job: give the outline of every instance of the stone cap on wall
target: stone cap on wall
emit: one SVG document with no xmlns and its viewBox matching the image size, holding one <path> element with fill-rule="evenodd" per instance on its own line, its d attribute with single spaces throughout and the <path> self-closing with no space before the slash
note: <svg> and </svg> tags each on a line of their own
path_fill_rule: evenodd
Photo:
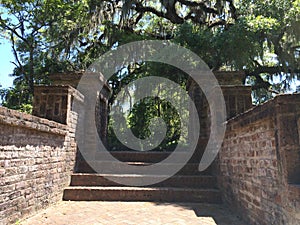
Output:
<svg viewBox="0 0 300 225">
<path fill-rule="evenodd" d="M 218 81 L 220 85 L 244 85 L 244 81 L 246 76 L 244 71 L 213 71 L 214 74 Z"/>
<path fill-rule="evenodd" d="M 67 124 L 70 112 L 71 112 L 72 103 L 74 100 L 78 102 L 83 102 L 84 96 L 78 91 L 74 88 L 68 85 L 54 85 L 50 86 L 35 86 L 34 92 L 33 109 L 33 115 L 55 121 L 63 124 Z"/>
<path fill-rule="evenodd" d="M 245 84 L 244 84 L 246 76 L 244 71 L 212 71 L 220 86 L 245 86 Z M 189 77 L 187 85 L 187 89 L 189 89 L 191 85 L 195 85 L 195 81 L 190 77 Z M 206 82 L 210 82 L 209 80 Z M 199 75 L 201 75 L 200 73 Z M 205 79 L 207 79 L 206 77 Z"/>
<path fill-rule="evenodd" d="M 63 136 L 67 134 L 68 128 L 66 125 L 59 123 L 50 120 L 25 113 L 3 107 L 0 106 L 0 124 L 5 124 L 11 126 L 20 127 L 39 131 Z"/>
<path fill-rule="evenodd" d="M 74 72 L 70 72 L 58 73 L 50 74 L 49 77 L 52 82 L 53 85 L 69 85 L 75 88 L 76 88 L 83 74 L 87 74 L 86 73 L 85 71 L 72 71 Z M 213 71 L 213 72 L 217 79 L 220 85 L 243 85 L 244 83 L 245 76 L 245 72 L 243 71 Z M 104 87 L 110 92 L 111 92 L 111 88 L 105 81 L 105 78 L 99 72 L 99 78 L 100 82 L 105 82 Z"/>
<path fill-rule="evenodd" d="M 53 85 L 69 85 L 75 88 L 76 88 L 80 80 L 84 74 L 90 74 L 84 71 L 72 71 L 74 72 L 70 72 L 58 73 L 50 74 L 49 77 Z M 97 75 L 99 74 L 99 81 L 102 83 L 104 83 L 104 86 L 109 93 L 111 92 L 111 88 L 110 87 L 105 80 L 105 79 L 102 74 L 99 73 Z M 93 75 L 95 74 L 94 72 Z"/>
<path fill-rule="evenodd" d="M 300 105 L 300 94 L 298 93 L 294 93 L 292 94 L 281 94 L 277 95 L 273 98 L 261 104 L 251 108 L 244 112 L 235 116 L 236 117 L 230 118 L 227 122 L 227 126 L 231 126 L 235 127 L 235 124 L 240 124 L 238 125 L 243 126 L 247 124 L 254 123 L 261 119 L 268 117 L 274 117 L 275 114 L 282 111 L 286 110 L 287 111 L 296 106 Z M 284 107 L 280 106 L 284 104 Z M 293 112 L 291 113 L 297 113 L 295 112 L 297 111 Z M 299 113 L 300 115 L 300 111 L 299 109 Z"/>
</svg>

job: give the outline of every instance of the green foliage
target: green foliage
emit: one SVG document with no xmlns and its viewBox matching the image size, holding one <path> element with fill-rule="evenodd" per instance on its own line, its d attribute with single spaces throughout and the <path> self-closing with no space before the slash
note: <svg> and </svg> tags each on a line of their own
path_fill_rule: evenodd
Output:
<svg viewBox="0 0 300 225">
<path fill-rule="evenodd" d="M 84 70 L 102 54 L 109 50 L 131 41 L 152 39 L 165 40 L 170 40 L 190 49 L 201 57 L 212 70 L 244 70 L 247 76 L 246 83 L 252 86 L 255 103 L 260 103 L 272 97 L 275 92 L 281 93 L 289 90 L 292 81 L 300 77 L 300 0 L 287 1 L 283 0 L 244 0 L 230 1 L 224 0 L 202 1 L 145 1 L 141 0 L 133 1 L 86 0 L 78 1 L 48 0 L 43 1 L 33 0 L 3 0 L 0 4 L 0 37 L 10 40 L 15 58 L 15 68 L 12 75 L 15 79 L 13 88 L 7 89 L 0 89 L 0 95 L 5 106 L 29 112 L 35 85 L 49 83 L 48 77 L 50 73 L 78 70 Z M 113 89 L 113 94 L 109 104 L 113 104 L 118 92 L 132 81 L 141 77 L 152 75 L 163 76 L 176 82 L 185 89 L 188 76 L 175 68 L 169 66 L 152 63 L 141 62 L 137 64 L 132 64 L 120 69 L 109 81 Z M 157 115 L 157 102 L 153 99 L 148 99 L 132 107 L 132 111 L 127 119 L 129 125 L 138 137 L 145 138 L 149 133 L 148 127 L 150 119 Z M 169 128 L 166 141 L 161 145 L 165 147 L 181 141 L 173 138 L 178 136 L 178 121 L 177 115 L 170 105 L 160 100 L 161 114 Z M 110 125 L 111 143 L 119 144 L 113 137 L 113 132 Z M 153 109 L 148 108 L 153 105 Z"/>
<path fill-rule="evenodd" d="M 300 12 L 300 5 L 299 0 L 288 1 L 280 0 L 240 0 L 233 2 L 224 0 L 207 2 L 204 6 L 196 1 L 191 4 L 174 1 L 155 1 L 147 3 L 143 1 L 96 1 L 92 0 L 76 1 L 65 1 L 59 0 L 47 1 L 25 0 L 27 1 L 7 0 L 1 2 L 0 34 L 12 41 L 16 60 L 16 68 L 13 75 L 29 87 L 30 94 L 32 95 L 35 84 L 48 82 L 46 78 L 49 73 L 86 69 L 96 58 L 113 47 L 136 40 L 153 39 L 170 39 L 190 49 L 199 55 L 214 70 L 222 69 L 229 70 L 245 70 L 249 79 L 257 78 L 253 85 L 261 86 L 259 77 L 267 73 L 271 79 L 265 81 L 272 87 L 272 77 L 288 74 L 282 82 L 289 82 L 298 77 L 299 72 Z M 136 74 L 129 73 L 125 76 L 136 76 Z"/>
<path fill-rule="evenodd" d="M 292 1 L 273 0 L 261 1 L 241 0 L 236 2 L 237 11 L 239 16 L 235 21 L 224 26 L 220 26 L 212 28 L 199 27 L 197 24 L 185 23 L 179 26 L 174 40 L 178 43 L 190 49 L 196 53 L 214 70 L 245 70 L 247 78 L 247 83 L 253 87 L 253 94 L 255 103 L 263 102 L 274 96 L 274 92 L 283 93 L 290 90 L 290 85 L 294 79 L 298 79 L 300 74 L 300 19 L 300 0 Z"/>
<path fill-rule="evenodd" d="M 149 127 L 153 118 L 158 117 L 162 118 L 165 122 L 167 126 L 167 134 L 161 134 L 162 136 L 167 135 L 163 141 L 158 148 L 160 150 L 170 149 L 170 147 L 177 145 L 179 140 L 181 129 L 180 122 L 180 118 L 176 111 L 171 104 L 165 101 L 158 98 L 146 98 L 134 106 L 128 118 L 129 122 L 129 126 L 135 136 L 141 139 L 144 139 L 150 136 L 150 132 Z"/>
<path fill-rule="evenodd" d="M 140 65 L 132 65 L 128 67 L 126 72 L 116 74 L 110 81 L 112 86 L 117 88 L 113 88 L 113 96 L 111 100 L 114 104 L 120 108 L 120 112 L 123 112 L 119 116 L 125 117 L 127 121 L 127 127 L 120 127 L 112 118 L 109 120 L 108 139 L 108 143 L 111 148 L 120 149 L 126 149 L 117 139 L 112 128 L 114 124 L 118 128 L 119 132 L 123 132 L 126 129 L 131 129 L 136 136 L 142 139 L 149 137 L 150 133 L 149 127 L 153 118 L 159 117 L 163 119 L 167 126 L 167 134 L 160 134 L 166 137 L 156 150 L 173 150 L 177 144 L 185 144 L 187 140 L 183 138 L 179 138 L 181 134 L 187 134 L 187 130 L 181 127 L 181 121 L 178 113 L 172 105 L 163 99 L 157 98 L 146 98 L 134 105 L 131 102 L 135 95 L 131 95 L 129 90 L 125 92 L 125 96 L 123 96 L 123 102 L 115 102 L 114 100 L 121 89 L 131 82 L 141 77 L 152 76 L 159 76 L 167 78 L 179 84 L 185 90 L 188 76 L 180 70 L 169 65 L 151 62 L 147 62 Z M 154 93 L 162 95 L 167 95 L 167 90 L 163 90 L 156 87 L 153 91 Z M 184 114 L 187 120 L 188 114 L 188 109 L 185 109 Z M 178 100 L 178 102 L 183 101 L 177 96 L 173 96 L 173 98 Z M 125 108 L 129 106 L 129 113 L 124 112 L 124 106 Z M 122 79 L 122 83 L 117 81 Z M 126 73 L 130 72 L 130 76 Z"/>
<path fill-rule="evenodd" d="M 21 112 L 25 112 L 29 114 L 31 114 L 33 109 L 33 106 L 30 104 L 22 104 L 20 108 L 20 110 Z"/>
<path fill-rule="evenodd" d="M 13 88 L 3 89 L 0 90 L 0 95 L 2 102 L 2 106 L 17 110 L 21 110 L 23 105 L 27 105 L 32 103 L 32 96 L 29 92 L 28 88 L 26 87 L 22 87 L 18 85 L 17 86 Z"/>
<path fill-rule="evenodd" d="M 178 143 L 182 144 L 186 142 L 186 140 L 180 138 L 181 130 L 181 121 L 179 116 L 177 112 L 172 105 L 168 102 L 159 98 L 154 98 L 148 97 L 139 102 L 134 105 L 130 111 L 129 115 L 124 114 L 119 116 L 127 116 L 127 127 L 121 127 L 117 125 L 116 126 L 119 132 L 123 132 L 125 128 L 126 129 L 131 129 L 134 135 L 140 139 L 144 139 L 148 138 L 151 134 L 149 128 L 151 126 L 155 126 L 155 124 L 152 124 L 154 118 L 159 117 L 165 121 L 167 128 L 166 134 L 162 133 L 161 132 L 161 136 L 165 136 L 164 140 L 159 145 L 155 150 L 162 151 L 172 151 L 176 147 Z M 126 149 L 118 140 L 115 136 L 112 126 L 115 122 L 111 118 L 109 128 L 108 143 L 110 148 L 121 149 Z M 140 147 L 143 149 L 143 146 Z"/>
<path fill-rule="evenodd" d="M 228 67 L 232 70 L 241 70 L 250 63 L 253 56 L 258 55 L 259 48 L 257 45 L 257 38 L 247 28 L 244 21 L 242 20 L 224 30 L 222 27 L 214 30 L 200 28 L 191 24 L 184 24 L 179 27 L 175 37 L 175 41 L 199 55 L 212 69 L 217 70 Z"/>
</svg>

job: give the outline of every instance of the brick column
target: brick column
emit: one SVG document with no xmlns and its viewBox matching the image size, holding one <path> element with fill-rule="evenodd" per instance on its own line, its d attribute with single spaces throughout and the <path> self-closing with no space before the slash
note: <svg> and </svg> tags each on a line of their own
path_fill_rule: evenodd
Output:
<svg viewBox="0 0 300 225">
<path fill-rule="evenodd" d="M 251 86 L 243 86 L 244 72 L 236 72 L 218 71 L 214 72 L 214 73 L 218 81 L 223 93 L 226 106 L 227 115 L 227 119 L 231 118 L 239 114 L 244 112 L 252 107 L 251 90 Z M 209 105 L 204 94 L 198 85 L 191 78 L 188 83 L 188 91 L 191 97 L 195 103 L 198 113 L 200 121 L 200 129 L 201 127 L 200 136 L 203 137 L 208 137 L 210 130 L 210 116 Z"/>
<path fill-rule="evenodd" d="M 82 101 L 83 97 L 77 90 L 70 86 L 60 86 L 57 85 L 53 86 L 35 86 L 33 105 L 33 115 L 55 121 L 64 124 L 70 124 L 72 121 L 71 115 L 72 109 L 72 101 L 76 99 L 77 100 Z"/>
<path fill-rule="evenodd" d="M 92 73 L 91 76 L 96 78 L 92 85 L 97 85 L 104 84 L 102 90 L 99 90 L 98 97 L 95 108 L 89 110 L 89 112 L 84 113 L 95 113 L 96 125 L 98 133 L 103 143 L 106 144 L 107 137 L 108 123 L 108 112 L 109 108 L 108 101 L 111 91 L 111 89 L 101 74 Z M 80 72 L 58 73 L 50 75 L 50 79 L 54 85 L 69 85 L 73 87 L 73 88 L 77 88 L 78 84 L 81 80 L 82 76 L 86 73 L 78 71 Z M 92 84 L 86 83 L 88 88 Z M 90 100 L 86 98 L 85 101 L 86 103 Z"/>
<path fill-rule="evenodd" d="M 228 119 L 233 117 L 248 110 L 248 109 L 252 108 L 251 90 L 251 86 L 233 85 L 221 85 L 221 87 L 223 94 L 226 106 L 227 118 Z"/>
<path fill-rule="evenodd" d="M 227 119 L 231 118 L 251 108 L 252 107 L 251 90 L 251 86 L 243 86 L 243 81 L 245 77 L 244 73 L 239 71 L 235 72 L 229 71 L 217 71 L 213 73 L 217 79 L 222 90 L 226 106 L 227 115 Z M 187 89 L 190 95 L 196 106 L 200 122 L 200 133 L 197 150 L 202 155 L 205 146 L 208 138 L 210 134 L 211 116 L 210 108 L 208 103 L 206 97 L 199 86 L 198 86 L 194 80 L 189 79 Z M 191 137 L 196 132 L 193 132 L 193 122 L 194 118 L 190 118 L 189 137 L 190 139 L 198 137 Z"/>
<path fill-rule="evenodd" d="M 74 72 L 72 73 L 61 73 L 50 75 L 50 80 L 51 78 L 53 86 L 35 86 L 33 114 L 40 117 L 49 119 L 60 123 L 69 125 L 69 127 L 71 138 L 75 137 L 76 125 L 77 127 L 77 120 L 84 121 L 84 126 L 79 129 L 76 134 L 82 138 L 77 138 L 76 142 L 87 147 L 88 149 L 95 150 L 101 150 L 99 146 L 95 146 L 97 142 L 98 134 L 102 141 L 105 146 L 107 141 L 108 115 L 108 101 L 111 91 L 110 87 L 105 82 L 104 77 L 99 74 L 91 74 L 94 81 L 88 79 L 87 88 L 89 90 L 96 90 L 91 88 L 91 85 L 96 85 L 97 88 L 100 84 L 104 84 L 102 90 L 97 92 L 97 98 L 95 107 L 87 107 L 83 110 L 83 105 L 88 106 L 94 103 L 88 96 L 83 96 L 76 88 L 83 75 L 83 72 Z M 75 171 L 77 171 L 81 164 L 86 163 L 78 150 L 77 155 Z M 92 118 L 95 114 L 97 133 L 94 132 L 95 121 L 86 121 L 86 118 Z M 81 102 L 81 103 L 77 109 L 72 108 L 73 101 L 77 100 Z M 79 130 L 80 130 L 80 134 L 78 134 Z"/>
</svg>

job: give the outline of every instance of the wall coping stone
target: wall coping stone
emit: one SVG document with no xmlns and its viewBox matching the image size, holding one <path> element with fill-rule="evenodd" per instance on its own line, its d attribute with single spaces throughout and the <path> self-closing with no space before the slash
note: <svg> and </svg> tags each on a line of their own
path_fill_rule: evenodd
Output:
<svg viewBox="0 0 300 225">
<path fill-rule="evenodd" d="M 37 130 L 42 132 L 51 133 L 59 135 L 64 136 L 68 133 L 67 125 L 62 124 L 52 121 L 38 117 L 25 113 L 3 107 L 0 106 L 0 123 L 2 124 L 6 124 L 12 126 L 16 126 L 29 129 Z"/>
<path fill-rule="evenodd" d="M 220 85 L 243 85 L 244 80 L 246 76 L 244 71 L 213 71 L 213 73 L 218 81 Z"/>
<path fill-rule="evenodd" d="M 243 124 L 253 123 L 253 122 L 265 117 L 272 115 L 275 115 L 276 110 L 275 109 L 278 104 L 291 104 L 291 100 L 295 100 L 300 101 L 300 95 L 299 93 L 296 93 L 292 94 L 283 94 L 277 95 L 272 99 L 259 105 L 253 107 L 248 110 L 229 119 L 226 123 L 229 125 L 236 123 Z M 249 118 L 252 117 L 251 121 L 247 118 Z M 243 122 L 239 121 L 243 120 Z"/>
<path fill-rule="evenodd" d="M 50 74 L 49 77 L 53 84 L 54 85 L 67 84 L 71 84 L 75 89 L 78 84 L 82 76 L 86 74 L 96 74 L 94 73 L 82 71 L 75 71 L 71 72 L 59 73 Z M 104 87 L 110 92 L 112 92 L 112 90 L 110 86 L 107 83 L 104 77 L 104 76 L 99 73 L 99 81 L 103 83 L 104 83 Z"/>
<path fill-rule="evenodd" d="M 48 90 L 50 89 L 57 90 L 58 88 L 65 89 L 69 92 L 68 93 L 77 98 L 75 99 L 81 102 L 85 101 L 84 100 L 84 95 L 77 90 L 77 89 L 70 85 L 61 85 L 55 84 L 57 85 L 36 85 L 35 88 L 40 89 L 44 89 Z"/>
</svg>

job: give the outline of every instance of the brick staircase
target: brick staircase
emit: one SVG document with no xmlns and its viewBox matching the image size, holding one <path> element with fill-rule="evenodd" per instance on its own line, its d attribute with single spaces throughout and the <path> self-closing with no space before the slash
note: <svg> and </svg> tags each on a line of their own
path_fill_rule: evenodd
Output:
<svg viewBox="0 0 300 225">
<path fill-rule="evenodd" d="M 166 202 L 187 202 L 210 203 L 221 203 L 221 196 L 217 186 L 217 182 L 216 177 L 212 175 L 212 169 L 210 166 L 206 171 L 200 172 L 197 170 L 200 157 L 193 156 L 187 164 L 175 175 L 159 183 L 144 187 L 127 186 L 116 183 L 108 178 L 116 178 L 124 180 L 147 179 L 153 177 L 164 176 L 159 173 L 157 174 L 147 175 L 134 171 L 123 171 L 119 174 L 98 174 L 82 160 L 77 163 L 77 172 L 72 175 L 70 187 L 64 189 L 63 200 L 84 201 L 143 201 Z M 116 158 L 131 165 L 140 166 L 144 166 L 158 162 L 168 157 L 170 153 L 166 152 L 142 152 L 120 151 L 115 151 L 110 153 Z M 101 161 L 96 162 L 109 166 L 118 167 L 119 162 Z M 171 167 L 177 165 L 175 164 L 164 164 L 163 166 Z"/>
</svg>

